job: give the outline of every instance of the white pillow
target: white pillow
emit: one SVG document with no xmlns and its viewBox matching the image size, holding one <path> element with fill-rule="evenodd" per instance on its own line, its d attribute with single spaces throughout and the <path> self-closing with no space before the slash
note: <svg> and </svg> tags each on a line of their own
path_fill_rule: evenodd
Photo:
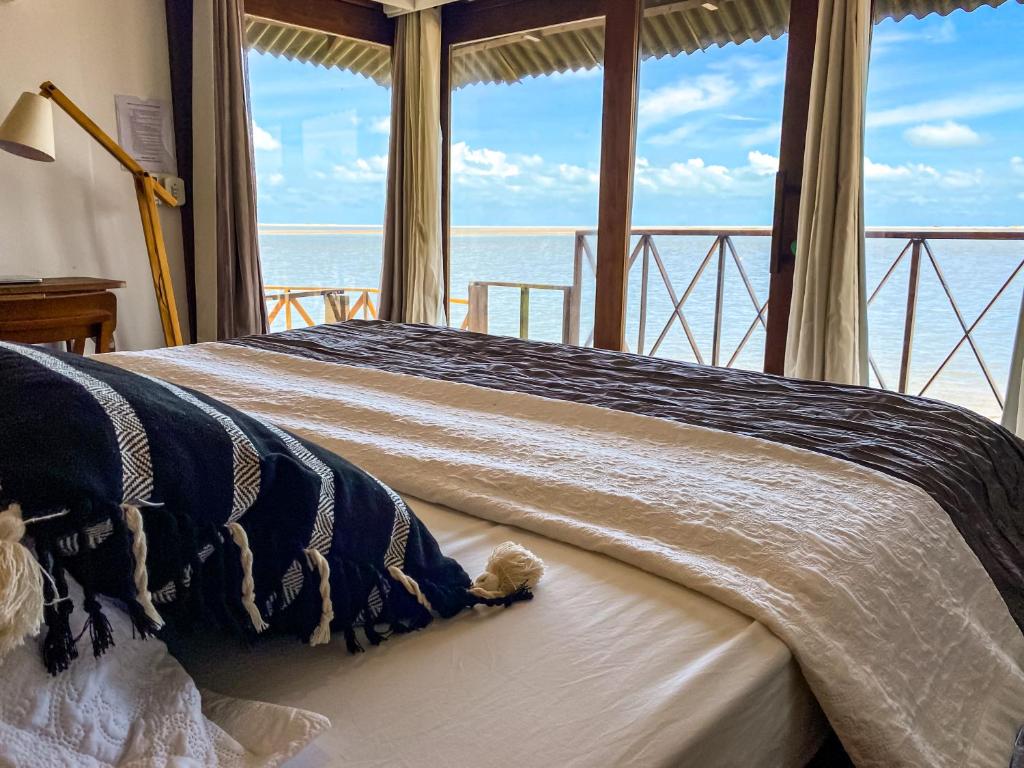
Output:
<svg viewBox="0 0 1024 768">
<path fill-rule="evenodd" d="M 128 616 L 109 603 L 103 605 L 112 627 L 116 646 L 95 660 L 87 634 L 79 640 L 79 656 L 66 671 L 50 677 L 42 662 L 39 647 L 41 640 L 29 641 L 0 660 L 0 766 L 47 768 L 117 766 L 127 768 L 181 768 L 278 766 L 293 756 L 331 725 L 324 716 L 298 709 L 207 694 L 202 697 L 190 677 L 158 639 L 134 640 Z M 85 611 L 72 613 L 72 632 L 79 635 Z M 81 590 L 72 584 L 72 597 L 81 604 Z"/>
</svg>

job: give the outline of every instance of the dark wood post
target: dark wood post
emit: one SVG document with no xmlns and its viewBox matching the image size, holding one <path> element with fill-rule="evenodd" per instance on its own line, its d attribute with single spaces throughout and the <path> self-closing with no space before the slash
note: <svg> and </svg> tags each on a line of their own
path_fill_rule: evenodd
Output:
<svg viewBox="0 0 1024 768">
<path fill-rule="evenodd" d="M 640 29 L 644 0 L 608 0 L 605 27 L 605 50 L 597 260 L 596 279 L 594 347 L 619 350 L 625 346 L 626 296 L 630 233 L 640 46 Z"/>
<path fill-rule="evenodd" d="M 804 152 L 816 34 L 819 0 L 791 0 L 787 62 L 780 149 L 771 250 L 771 276 L 768 305 L 764 371 L 770 373 L 783 375 L 795 260 L 793 245 L 797 239 Z"/>
</svg>

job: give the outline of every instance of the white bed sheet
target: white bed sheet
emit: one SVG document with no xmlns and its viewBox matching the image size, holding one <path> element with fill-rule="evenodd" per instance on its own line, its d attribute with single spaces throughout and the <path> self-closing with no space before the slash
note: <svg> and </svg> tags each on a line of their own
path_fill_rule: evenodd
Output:
<svg viewBox="0 0 1024 768">
<path fill-rule="evenodd" d="M 315 649 L 281 638 L 260 643 L 249 653 L 210 645 L 186 647 L 182 660 L 199 685 L 229 695 L 306 708 L 330 717 L 334 726 L 289 764 L 295 768 L 334 766 L 748 766 L 796 766 L 805 764 L 822 742 L 828 727 L 788 648 L 760 624 L 704 596 L 601 555 L 410 498 L 410 503 L 448 552 L 475 576 L 494 545 L 509 539 L 521 542 L 546 560 L 547 574 L 533 602 L 498 611 L 477 609 L 410 635 L 396 636 L 363 654 L 349 657 L 340 638 Z"/>
</svg>

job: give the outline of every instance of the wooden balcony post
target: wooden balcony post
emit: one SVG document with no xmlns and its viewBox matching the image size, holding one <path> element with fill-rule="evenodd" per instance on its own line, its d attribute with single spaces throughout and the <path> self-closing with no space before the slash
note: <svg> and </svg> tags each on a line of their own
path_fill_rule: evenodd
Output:
<svg viewBox="0 0 1024 768">
<path fill-rule="evenodd" d="M 468 321 L 467 330 L 486 334 L 488 330 L 488 284 L 472 281 L 469 285 L 468 300 L 469 305 L 467 317 Z"/>
<path fill-rule="evenodd" d="M 640 301 L 640 309 L 637 351 L 640 356 L 644 354 L 648 300 L 650 256 L 651 251 L 650 242 L 650 235 L 641 235 L 642 253 L 642 267 Z"/>
<path fill-rule="evenodd" d="M 640 46 L 640 28 L 644 0 L 608 0 L 605 27 L 605 50 L 596 283 L 594 347 L 621 350 L 625 343 L 626 295 L 628 272 L 627 263 L 630 233 Z"/>
<path fill-rule="evenodd" d="M 905 394 L 908 390 L 912 351 L 913 338 L 916 319 L 917 299 L 920 279 L 921 247 L 922 241 L 915 239 L 912 243 L 911 258 L 904 332 L 902 348 L 901 364 L 899 378 L 898 391 Z"/>
<path fill-rule="evenodd" d="M 769 373 L 783 375 L 795 260 L 792 246 L 797 238 L 803 164 L 816 33 L 819 0 L 791 0 L 788 47 L 778 174 L 775 195 L 775 206 L 771 250 L 771 276 L 768 304 L 764 370 Z"/>
<path fill-rule="evenodd" d="M 569 344 L 576 345 L 580 344 L 580 322 L 583 272 L 583 261 L 585 253 L 585 234 L 577 232 L 574 254 L 573 271 L 573 280 L 570 294 L 567 298 L 567 318 L 563 318 L 563 323 L 568 325 L 567 330 L 563 330 L 563 342 Z"/>
<path fill-rule="evenodd" d="M 712 366 L 718 366 L 720 358 L 724 295 L 725 271 L 726 262 L 725 255 L 727 235 L 720 235 L 717 240 L 716 292 L 715 297 L 712 349 Z"/>
<path fill-rule="evenodd" d="M 563 288 L 563 301 L 562 305 L 563 311 L 561 340 L 563 344 L 567 344 L 578 345 L 579 330 L 578 321 L 578 311 L 575 317 L 575 324 L 574 321 L 573 302 L 575 293 L 574 286 L 567 286 Z"/>
<path fill-rule="evenodd" d="M 519 326 L 519 338 L 524 339 L 529 339 L 530 287 L 523 285 L 520 289 Z"/>
<path fill-rule="evenodd" d="M 335 291 L 324 292 L 325 323 L 335 323 L 347 321 L 349 315 L 348 296 L 343 292 Z"/>
</svg>

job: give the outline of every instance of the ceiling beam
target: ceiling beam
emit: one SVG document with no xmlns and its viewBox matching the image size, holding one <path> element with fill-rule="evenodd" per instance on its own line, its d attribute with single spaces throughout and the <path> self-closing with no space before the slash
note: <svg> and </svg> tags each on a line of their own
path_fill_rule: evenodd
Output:
<svg viewBox="0 0 1024 768">
<path fill-rule="evenodd" d="M 379 4 L 361 0 L 244 0 L 244 9 L 247 14 L 292 25 L 390 46 L 394 41 L 394 21 L 384 14 Z"/>
</svg>

